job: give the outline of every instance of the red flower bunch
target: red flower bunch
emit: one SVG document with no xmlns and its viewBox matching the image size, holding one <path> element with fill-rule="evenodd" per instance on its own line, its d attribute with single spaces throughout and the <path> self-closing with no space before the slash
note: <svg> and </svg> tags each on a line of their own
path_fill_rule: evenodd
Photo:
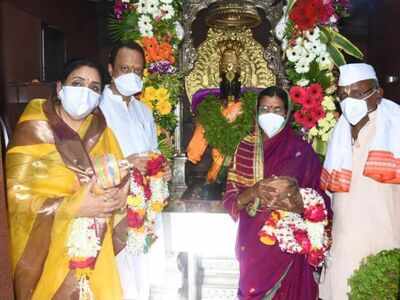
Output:
<svg viewBox="0 0 400 300">
<path fill-rule="evenodd" d="M 127 211 L 127 222 L 129 227 L 134 228 L 141 228 L 143 225 L 145 220 L 144 215 L 143 216 L 140 212 L 132 210 L 133 209 L 128 208 Z"/>
<path fill-rule="evenodd" d="M 166 160 L 164 156 L 162 155 L 157 155 L 157 156 L 147 161 L 147 176 L 154 176 L 163 171 L 164 166 L 166 162 Z"/>
<path fill-rule="evenodd" d="M 327 23 L 331 17 L 335 12 L 332 1 L 314 0 L 298 0 L 290 12 L 289 17 L 295 24 L 299 30 L 308 30 L 313 28 L 320 23 Z"/>
<path fill-rule="evenodd" d="M 323 221 L 326 217 L 326 212 L 325 207 L 321 204 L 317 204 L 312 206 L 304 209 L 304 218 L 312 222 L 319 222 Z"/>
<path fill-rule="evenodd" d="M 319 83 L 315 83 L 307 87 L 294 86 L 291 88 L 289 93 L 292 100 L 295 104 L 301 105 L 301 109 L 294 114 L 295 121 L 306 129 L 310 129 L 315 126 L 317 122 L 321 119 L 325 117 L 325 113 L 323 109 L 321 104 L 323 99 L 323 89 Z"/>
<path fill-rule="evenodd" d="M 312 249 L 308 254 L 307 259 L 309 264 L 316 267 L 319 266 L 324 259 L 325 258 L 325 254 L 323 249 Z"/>
</svg>

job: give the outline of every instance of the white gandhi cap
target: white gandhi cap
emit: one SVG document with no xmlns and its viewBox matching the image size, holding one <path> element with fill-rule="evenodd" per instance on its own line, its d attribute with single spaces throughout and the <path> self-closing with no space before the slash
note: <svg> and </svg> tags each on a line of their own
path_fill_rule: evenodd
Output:
<svg viewBox="0 0 400 300">
<path fill-rule="evenodd" d="M 343 65 L 339 67 L 340 74 L 339 79 L 338 86 L 347 86 L 357 82 L 370 79 L 374 79 L 377 80 L 377 77 L 374 68 L 370 65 L 363 63 L 352 63 L 354 64 L 349 64 Z"/>
</svg>

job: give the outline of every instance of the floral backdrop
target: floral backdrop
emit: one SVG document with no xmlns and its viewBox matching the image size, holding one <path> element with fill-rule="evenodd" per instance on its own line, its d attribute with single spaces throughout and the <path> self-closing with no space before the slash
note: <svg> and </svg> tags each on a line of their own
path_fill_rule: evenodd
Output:
<svg viewBox="0 0 400 300">
<path fill-rule="evenodd" d="M 336 99 L 335 91 L 338 73 L 336 67 L 345 64 L 344 53 L 360 59 L 364 56 L 352 43 L 339 33 L 337 25 L 340 18 L 348 16 L 351 0 L 289 0 L 283 11 L 283 16 L 275 29 L 276 38 L 280 39 L 285 61 L 286 73 L 291 85 L 289 92 L 292 100 L 295 104 L 294 126 L 303 132 L 313 146 L 317 153 L 324 157 L 326 153 L 326 147 L 329 136 L 336 123 L 337 116 L 335 103 Z"/>
<path fill-rule="evenodd" d="M 283 12 L 282 18 L 275 28 L 276 37 L 280 40 L 284 56 L 287 77 L 292 85 L 288 93 L 295 104 L 294 126 L 301 131 L 321 156 L 325 155 L 327 141 L 337 119 L 335 102 L 336 98 L 337 67 L 345 63 L 344 53 L 361 59 L 363 55 L 352 43 L 339 33 L 337 26 L 339 19 L 348 15 L 351 0 L 288 0 Z M 180 21 L 182 10 L 182 0 L 116 0 L 114 6 L 114 15 L 109 22 L 113 39 L 127 41 L 132 40 L 140 43 L 145 50 L 147 66 L 145 73 L 144 90 L 140 99 L 152 110 L 157 124 L 160 148 L 169 158 L 173 153 L 173 132 L 176 126 L 177 118 L 174 111 L 182 90 L 182 76 L 177 72 L 178 48 L 184 34 Z"/>
<path fill-rule="evenodd" d="M 182 89 L 182 81 L 176 66 L 178 59 L 178 47 L 183 37 L 183 29 L 180 23 L 182 4 L 182 0 L 116 0 L 114 4 L 114 15 L 110 20 L 110 31 L 114 40 L 135 41 L 142 45 L 145 51 L 146 59 L 146 68 L 144 74 L 144 89 L 140 98 L 152 111 L 156 123 L 160 149 L 169 159 L 174 152 L 173 139 L 173 133 L 177 123 L 175 111 Z"/>
</svg>

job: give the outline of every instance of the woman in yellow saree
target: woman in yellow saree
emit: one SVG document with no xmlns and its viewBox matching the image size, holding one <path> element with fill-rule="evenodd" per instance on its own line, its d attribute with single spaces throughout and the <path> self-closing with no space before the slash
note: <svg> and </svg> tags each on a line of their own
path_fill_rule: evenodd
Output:
<svg viewBox="0 0 400 300">
<path fill-rule="evenodd" d="M 121 159 L 121 152 L 111 130 L 107 128 L 104 117 L 97 107 L 103 85 L 102 74 L 97 65 L 87 60 L 75 60 L 67 66 L 62 79 L 57 86 L 58 100 L 35 99 L 30 102 L 19 121 L 11 144 L 7 153 L 7 183 L 12 246 L 12 256 L 16 299 L 91 299 L 118 300 L 122 298 L 119 278 L 115 263 L 113 244 L 113 213 L 126 205 L 127 180 L 122 179 L 120 185 L 104 190 L 96 183 L 96 172 L 93 166 L 94 159 L 112 153 L 117 159 Z M 94 238 L 86 241 L 96 241 L 91 251 L 98 254 L 94 256 L 74 251 L 73 245 L 87 247 L 84 236 L 71 237 L 72 226 L 76 229 L 77 220 L 90 221 L 91 227 L 82 228 L 86 232 L 94 232 Z M 79 264 L 90 262 L 85 269 Z M 73 262 L 72 256 L 78 261 Z M 86 284 L 82 285 L 83 278 Z"/>
</svg>

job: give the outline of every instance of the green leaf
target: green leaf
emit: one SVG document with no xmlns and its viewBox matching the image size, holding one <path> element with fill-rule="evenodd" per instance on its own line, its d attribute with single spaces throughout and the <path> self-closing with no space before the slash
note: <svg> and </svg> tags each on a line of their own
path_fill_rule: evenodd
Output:
<svg viewBox="0 0 400 300">
<path fill-rule="evenodd" d="M 290 11 L 291 11 L 293 7 L 296 2 L 296 0 L 289 0 L 287 1 L 287 5 L 288 9 L 287 7 L 287 12 L 290 13 Z"/>
<path fill-rule="evenodd" d="M 324 157 L 326 157 L 325 156 L 327 152 L 327 142 L 322 141 L 322 139 L 317 137 L 313 139 L 312 146 L 314 150 L 319 156 Z"/>
<path fill-rule="evenodd" d="M 331 41 L 332 40 L 331 31 L 330 31 L 326 28 L 321 26 L 320 29 L 320 38 L 321 42 L 325 44 L 329 44 Z"/>
<path fill-rule="evenodd" d="M 361 60 L 364 56 L 362 52 L 352 43 L 345 37 L 339 33 L 338 32 L 334 32 L 333 34 L 332 45 L 336 47 L 341 49 L 348 54 Z"/>
<path fill-rule="evenodd" d="M 173 155 L 174 151 L 173 147 L 170 145 L 166 137 L 163 138 L 159 139 L 158 143 L 158 147 L 160 151 L 167 159 L 171 159 Z"/>
<path fill-rule="evenodd" d="M 342 65 L 346 64 L 345 58 L 344 57 L 342 53 L 335 47 L 329 44 L 327 46 L 327 50 L 331 57 L 335 65 L 338 67 Z"/>
</svg>

